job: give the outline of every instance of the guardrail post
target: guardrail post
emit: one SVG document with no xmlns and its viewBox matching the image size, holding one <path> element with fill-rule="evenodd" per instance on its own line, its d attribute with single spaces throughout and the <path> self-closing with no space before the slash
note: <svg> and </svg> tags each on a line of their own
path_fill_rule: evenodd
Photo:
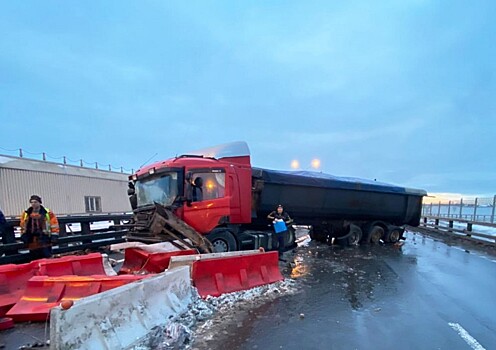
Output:
<svg viewBox="0 0 496 350">
<path fill-rule="evenodd" d="M 423 220 L 425 227 L 427 224 L 427 218 L 428 217 L 424 216 Z"/>
<path fill-rule="evenodd" d="M 492 209 L 491 219 L 491 223 L 494 223 L 495 210 L 496 204 L 496 194 L 493 198 Z"/>
<path fill-rule="evenodd" d="M 471 221 L 477 221 L 476 216 L 478 203 L 478 199 L 477 197 L 475 198 L 474 209 L 473 220 Z"/>
<path fill-rule="evenodd" d="M 467 224 L 467 231 L 472 232 L 472 224 L 473 223 L 469 222 Z M 465 234 L 469 237 L 471 237 L 471 234 L 469 233 Z"/>
<path fill-rule="evenodd" d="M 90 222 L 82 222 L 80 223 L 81 227 L 81 234 L 91 234 Z"/>
<path fill-rule="evenodd" d="M 435 229 L 438 230 L 439 228 L 438 229 L 439 224 L 439 220 L 437 217 L 435 220 Z"/>
<path fill-rule="evenodd" d="M 449 220 L 449 227 L 448 232 L 454 232 L 452 231 L 453 225 L 453 220 Z"/>
<path fill-rule="evenodd" d="M 460 201 L 459 216 L 460 220 L 462 218 L 463 204 L 463 198 L 461 198 Z"/>
</svg>

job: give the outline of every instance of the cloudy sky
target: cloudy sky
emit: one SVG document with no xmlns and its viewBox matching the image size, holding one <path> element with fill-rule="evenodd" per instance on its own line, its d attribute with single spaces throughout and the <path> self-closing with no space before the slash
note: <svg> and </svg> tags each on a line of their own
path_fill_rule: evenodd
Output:
<svg viewBox="0 0 496 350">
<path fill-rule="evenodd" d="M 440 192 L 492 195 L 496 193 L 496 38 L 496 1 L 433 1 L 413 0 L 391 1 L 156 1 L 22 1 L 1 1 L 0 9 L 0 154 L 16 154 L 8 150 L 22 148 L 33 153 L 44 152 L 53 157 L 62 156 L 135 169 L 155 154 L 154 161 L 191 150 L 236 140 L 248 141 L 252 154 L 252 165 L 275 169 L 290 169 L 291 160 L 298 159 L 303 169 L 309 168 L 312 158 L 321 159 L 321 170 L 337 175 L 362 177 Z"/>
</svg>

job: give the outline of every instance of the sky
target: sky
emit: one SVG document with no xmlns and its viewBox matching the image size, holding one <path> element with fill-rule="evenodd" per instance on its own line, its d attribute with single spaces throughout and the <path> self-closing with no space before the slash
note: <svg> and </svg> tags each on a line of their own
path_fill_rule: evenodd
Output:
<svg viewBox="0 0 496 350">
<path fill-rule="evenodd" d="M 15 155 L 18 147 L 33 154 L 24 154 L 39 159 L 41 151 L 50 156 L 136 169 L 146 162 L 169 158 L 188 151 L 233 141 L 246 141 L 251 149 L 253 166 L 289 170 L 292 160 L 298 160 L 302 170 L 309 169 L 312 159 L 320 159 L 320 171 L 337 175 L 359 177 L 426 190 L 430 193 L 455 193 L 465 195 L 496 195 L 496 38 L 496 1 L 435 1 L 413 0 L 391 1 L 183 1 L 6 1 L 0 1 L 0 154 Z"/>
</svg>

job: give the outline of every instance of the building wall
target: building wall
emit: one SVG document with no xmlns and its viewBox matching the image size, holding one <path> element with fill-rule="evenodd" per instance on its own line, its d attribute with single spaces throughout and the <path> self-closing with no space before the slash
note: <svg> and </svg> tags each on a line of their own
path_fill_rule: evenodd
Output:
<svg viewBox="0 0 496 350">
<path fill-rule="evenodd" d="M 42 197 L 43 204 L 57 214 L 86 214 L 85 201 L 85 196 L 92 196 L 101 197 L 101 213 L 127 212 L 131 211 L 127 193 L 128 175 L 119 173 L 73 166 L 14 157 L 0 156 L 0 208 L 6 216 L 19 216 L 29 205 L 29 198 L 33 193 Z"/>
</svg>

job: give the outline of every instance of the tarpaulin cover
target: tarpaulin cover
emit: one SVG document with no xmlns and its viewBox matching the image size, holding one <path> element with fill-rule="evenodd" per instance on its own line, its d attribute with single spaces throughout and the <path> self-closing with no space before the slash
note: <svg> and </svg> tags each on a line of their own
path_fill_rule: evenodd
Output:
<svg viewBox="0 0 496 350">
<path fill-rule="evenodd" d="M 264 180 L 265 182 L 284 185 L 294 185 L 315 187 L 339 189 L 367 191 L 376 192 L 390 193 L 407 194 L 421 196 L 428 194 L 423 190 L 407 188 L 380 182 L 364 179 L 348 177 L 341 177 L 319 172 L 303 171 L 280 171 L 257 168 L 253 168 L 253 176 Z"/>
</svg>

